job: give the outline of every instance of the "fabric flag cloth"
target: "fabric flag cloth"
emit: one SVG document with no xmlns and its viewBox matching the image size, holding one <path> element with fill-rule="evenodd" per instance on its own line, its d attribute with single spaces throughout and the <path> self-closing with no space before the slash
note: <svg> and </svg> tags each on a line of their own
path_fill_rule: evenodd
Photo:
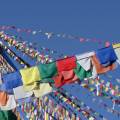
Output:
<svg viewBox="0 0 120 120">
<path fill-rule="evenodd" d="M 0 91 L 0 106 L 5 106 L 6 105 L 9 98 L 8 94 L 6 92 L 2 91 Z"/>
<path fill-rule="evenodd" d="M 42 83 L 39 85 L 39 89 L 33 90 L 35 97 L 41 97 L 51 92 L 52 92 L 52 87 L 48 84 L 50 83 Z"/>
<path fill-rule="evenodd" d="M 32 91 L 28 92 L 25 92 L 23 86 L 18 86 L 20 87 L 13 88 L 15 99 L 20 99 L 32 96 L 33 92 Z"/>
<path fill-rule="evenodd" d="M 117 56 L 118 60 L 117 60 L 120 65 L 120 48 L 116 48 L 114 49 Z"/>
<path fill-rule="evenodd" d="M 76 55 L 77 60 L 86 59 L 84 58 L 89 58 L 94 55 L 95 55 L 95 52 L 93 51 L 91 52 L 84 53 L 82 54 Z"/>
<path fill-rule="evenodd" d="M 97 73 L 98 74 L 102 74 L 114 69 L 116 68 L 114 67 L 116 67 L 114 63 L 106 67 L 102 66 L 96 56 L 95 54 L 93 57 L 92 55 L 92 60 L 95 66 Z"/>
<path fill-rule="evenodd" d="M 89 58 L 83 58 L 85 59 L 77 60 L 77 61 L 85 71 L 87 71 L 91 69 L 91 59 Z"/>
<path fill-rule="evenodd" d="M 95 52 L 91 52 L 87 53 L 78 55 L 76 55 L 77 63 L 80 64 L 81 67 L 86 71 L 91 71 L 92 73 L 92 75 L 93 76 L 89 77 L 94 79 L 98 76 L 97 75 L 96 69 L 91 59 L 92 56 L 95 55 Z"/>
<path fill-rule="evenodd" d="M 35 82 L 33 83 L 32 83 L 28 85 L 23 85 L 23 87 L 24 91 L 28 92 L 34 89 L 38 89 L 39 87 L 38 83 L 39 84 L 40 83 Z"/>
<path fill-rule="evenodd" d="M 53 76 L 57 75 L 57 69 L 56 64 L 54 61 L 53 63 L 45 64 L 39 64 L 38 67 L 40 74 L 41 79 L 44 81 L 44 79 L 53 77 Z"/>
<path fill-rule="evenodd" d="M 116 61 L 117 59 L 117 57 L 114 50 L 112 46 L 108 46 L 110 47 L 103 48 L 96 51 L 96 55 L 100 63 L 101 65 L 102 63 L 102 66 L 106 67 L 110 65 Z"/>
<path fill-rule="evenodd" d="M 0 120 L 17 120 L 17 118 L 15 114 L 10 110 L 6 111 L 2 110 L 0 110 Z"/>
<path fill-rule="evenodd" d="M 16 108 L 16 104 L 15 100 L 14 95 L 9 95 L 9 98 L 6 105 L 5 106 L 1 106 L 1 108 L 0 106 L 1 110 L 11 110 L 15 108 Z"/>
<path fill-rule="evenodd" d="M 53 79 L 55 83 L 55 87 L 60 87 L 64 85 L 65 84 L 69 84 L 74 82 L 78 80 L 78 78 L 75 74 L 73 70 L 74 69 L 67 71 L 62 71 L 58 73 L 58 75 L 53 77 L 52 79 Z"/>
<path fill-rule="evenodd" d="M 15 88 L 23 84 L 21 78 L 21 74 L 20 76 L 19 72 L 14 72 L 9 74 L 3 75 L 2 79 L 3 77 L 3 83 L 4 83 L 7 90 Z"/>
<path fill-rule="evenodd" d="M 22 77 L 23 83 L 24 85 L 28 85 L 41 80 L 41 79 L 38 68 L 36 66 L 34 67 L 22 69 L 20 71 Z"/>
<path fill-rule="evenodd" d="M 74 69 L 74 71 L 77 76 L 80 80 L 82 80 L 86 78 L 88 78 L 92 76 L 92 71 L 90 70 L 87 71 L 81 67 L 81 66 L 77 61 L 77 68 Z"/>
<path fill-rule="evenodd" d="M 44 79 L 40 80 L 39 84 L 40 83 L 54 83 L 54 80 L 51 78 L 46 78 L 48 79 Z"/>
<path fill-rule="evenodd" d="M 64 71 L 68 71 L 72 69 L 76 68 L 76 57 L 74 56 L 75 57 L 70 57 L 56 61 L 56 65 L 57 65 L 58 72 Z"/>
</svg>

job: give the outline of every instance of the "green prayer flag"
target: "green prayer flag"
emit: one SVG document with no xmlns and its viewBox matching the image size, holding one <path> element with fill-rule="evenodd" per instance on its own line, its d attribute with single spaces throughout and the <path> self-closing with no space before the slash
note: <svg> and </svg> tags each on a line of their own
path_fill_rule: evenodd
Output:
<svg viewBox="0 0 120 120">
<path fill-rule="evenodd" d="M 44 79 L 40 80 L 40 83 L 54 83 L 54 80 L 50 78 L 46 78 L 48 79 Z"/>
<path fill-rule="evenodd" d="M 42 79 L 52 78 L 53 76 L 57 75 L 57 69 L 56 64 L 54 61 L 53 63 L 45 64 L 39 64 L 38 67 L 41 78 Z M 43 79 L 43 81 L 44 81 L 44 80 Z"/>
<path fill-rule="evenodd" d="M 0 110 L 0 120 L 17 120 L 17 117 L 16 116 L 11 110 L 7 111 Z"/>
<path fill-rule="evenodd" d="M 77 65 L 77 66 L 74 70 L 75 73 L 80 80 L 84 80 L 82 79 L 90 77 L 92 76 L 92 71 L 91 70 L 85 71 L 78 62 Z"/>
</svg>

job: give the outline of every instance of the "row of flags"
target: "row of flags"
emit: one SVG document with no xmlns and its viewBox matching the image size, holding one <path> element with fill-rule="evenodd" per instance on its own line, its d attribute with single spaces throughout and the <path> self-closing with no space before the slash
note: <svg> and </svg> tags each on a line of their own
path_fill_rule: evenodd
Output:
<svg viewBox="0 0 120 120">
<path fill-rule="evenodd" d="M 119 46 L 118 44 L 117 47 L 114 48 L 119 48 Z M 105 108 L 107 106 L 103 104 Z M 45 116 L 47 113 L 46 111 Z M 64 68 L 59 68 L 62 69 Z M 93 118 L 88 118 L 91 119 Z M 110 89 L 109 87 L 108 89 Z M 28 69 L 29 69 L 29 68 L 28 67 Z M 95 82 L 95 84 L 96 84 L 96 83 Z M 97 87 L 96 88 L 97 90 Z M 119 113 L 118 112 L 118 114 L 119 114 Z"/>
<path fill-rule="evenodd" d="M 35 36 L 36 35 L 42 35 L 46 36 L 47 39 L 50 39 L 54 37 L 56 38 L 60 38 L 72 40 L 78 40 L 82 43 L 83 42 L 94 42 L 100 44 L 105 43 L 105 44 L 109 43 L 109 40 L 106 40 L 104 41 L 100 39 L 92 38 L 87 38 L 80 36 L 76 35 L 78 36 L 75 35 L 63 33 L 48 32 L 47 32 L 41 29 L 37 30 L 27 29 L 23 28 L 19 28 L 15 26 L 0 26 L 0 30 L 3 31 L 14 30 L 18 33 L 25 33 L 30 34 Z"/>
</svg>

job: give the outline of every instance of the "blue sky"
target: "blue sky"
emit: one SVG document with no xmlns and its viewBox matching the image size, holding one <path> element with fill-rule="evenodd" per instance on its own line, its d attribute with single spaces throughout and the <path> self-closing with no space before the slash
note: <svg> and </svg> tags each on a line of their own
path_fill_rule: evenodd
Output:
<svg viewBox="0 0 120 120">
<path fill-rule="evenodd" d="M 49 1 L 51 0 L 21 0 L 19 1 L 15 0 L 9 1 L 11 0 L 0 0 L 0 25 L 14 25 L 18 27 L 23 28 L 41 29 L 45 31 L 52 31 L 56 33 L 64 33 L 69 34 L 76 35 L 87 38 L 93 38 L 100 39 L 103 41 L 110 40 L 111 43 L 115 41 L 116 42 L 120 42 L 120 32 L 119 34 L 120 28 L 120 1 L 118 0 L 114 1 L 110 0 L 103 0 L 99 1 L 93 0 L 61 0 L 59 1 L 55 0 Z M 103 44 L 101 45 L 97 43 L 91 42 L 80 43 L 79 40 L 72 40 L 60 38 L 54 38 L 54 37 L 49 40 L 48 40 L 40 35 L 36 36 L 29 36 L 21 34 L 26 40 L 37 42 L 39 45 L 54 49 L 61 53 L 68 54 L 77 54 L 82 53 L 88 51 L 95 50 L 104 46 Z M 107 116 L 111 116 L 113 115 L 109 115 L 106 111 L 105 115 Z M 116 117 L 114 116 L 113 116 L 112 120 Z M 96 110 L 98 110 L 97 107 Z"/>
<path fill-rule="evenodd" d="M 43 0 L 24 0 L 26 1 L 20 0 L 21 1 L 11 0 L 13 1 L 0 0 L 1 1 L 0 12 L 1 15 L 0 20 L 1 25 L 15 25 L 22 28 L 33 28 L 38 29 L 36 28 L 42 29 L 46 31 L 52 31 L 58 33 L 65 33 L 82 36 L 82 37 L 95 38 L 100 39 L 105 41 L 106 40 L 117 41 L 120 39 L 119 37 L 120 23 L 119 25 L 120 17 L 119 13 L 120 9 L 119 5 L 120 1 L 113 2 L 108 0 L 104 1 L 98 1 L 94 0 L 90 1 L 84 0 L 77 0 L 75 1 L 71 0 L 71 2 L 68 0 L 64 1 L 62 0 L 58 1 L 54 0 L 50 1 L 46 0 L 42 1 Z M 95 44 L 89 44 L 90 48 L 86 45 L 89 45 L 86 43 L 80 43 L 79 40 L 77 41 L 65 39 L 54 39 L 54 38 L 49 41 L 45 40 L 40 40 L 40 36 L 39 35 L 39 40 L 43 46 L 44 46 L 57 49 L 59 51 L 67 53 L 67 54 L 83 52 L 89 50 L 94 49 L 94 47 L 99 48 L 99 44 L 93 43 Z M 34 41 L 38 41 L 38 39 L 34 39 Z"/>
</svg>

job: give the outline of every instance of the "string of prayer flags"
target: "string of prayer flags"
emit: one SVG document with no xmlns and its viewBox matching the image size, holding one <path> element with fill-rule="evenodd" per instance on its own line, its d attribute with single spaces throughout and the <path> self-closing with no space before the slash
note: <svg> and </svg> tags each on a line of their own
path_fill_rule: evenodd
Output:
<svg viewBox="0 0 120 120">
<path fill-rule="evenodd" d="M 60 100 L 62 102 L 66 103 L 68 108 L 73 112 L 70 114 L 70 118 L 71 116 L 71 114 L 74 113 L 74 114 L 80 116 L 78 114 L 78 113 L 82 113 L 82 114 L 84 117 L 89 119 L 90 118 L 94 118 L 95 119 L 95 117 L 94 117 L 88 112 L 86 111 L 88 110 L 81 107 L 79 107 L 79 106 L 75 104 L 67 98 L 62 95 L 59 93 L 57 94 L 55 94 L 54 98 L 56 98 L 57 96 L 58 100 Z M 53 96 L 53 95 L 52 94 L 52 96 Z M 69 105 L 69 106 L 68 107 L 68 105 Z M 70 108 L 70 106 L 71 106 L 71 107 Z M 72 111 L 72 109 L 73 109 L 73 110 Z M 79 117 L 79 118 L 80 118 L 81 117 Z"/>
<path fill-rule="evenodd" d="M 81 110 L 82 107 L 86 109 L 87 111 L 87 108 L 91 108 L 84 103 L 84 102 L 79 100 L 67 92 L 65 91 L 67 90 L 61 89 L 56 89 L 60 94 L 58 95 L 62 96 L 60 98 L 61 100 L 63 96 L 64 97 L 69 101 L 70 101 L 74 104 L 76 105 L 74 106 L 78 107 L 74 109 L 76 109 L 80 112 L 81 112 L 85 115 L 87 115 L 86 117 L 88 117 L 86 118 L 93 117 L 88 115 L 87 114 L 85 110 Z M 95 112 L 94 110 L 90 109 L 91 114 L 94 114 L 96 117 L 96 115 L 101 118 L 105 118 L 100 114 Z M 64 99 L 63 98 L 63 100 L 64 100 Z"/>
<path fill-rule="evenodd" d="M 60 87 L 65 84 L 74 82 L 78 81 L 78 77 L 76 75 L 76 79 L 72 79 L 75 77 L 75 73 L 73 70 L 78 66 L 77 63 L 79 63 L 80 67 L 78 70 L 82 68 L 81 67 L 86 71 L 88 72 L 89 70 L 91 71 L 90 76 L 87 76 L 85 72 L 85 74 L 82 73 L 83 77 L 82 79 L 90 78 L 93 74 L 91 73 L 93 72 L 90 67 L 95 65 L 96 64 L 93 60 L 92 56 L 90 56 L 90 59 L 84 58 L 84 60 L 79 59 L 76 59 L 76 56 L 73 56 L 73 57 L 60 60 L 57 60 L 56 62 L 48 64 L 43 64 L 36 66 L 34 66 L 30 68 L 22 69 L 23 71 L 23 73 L 20 72 L 22 79 L 21 81 L 25 80 L 26 81 L 31 83 L 24 84 L 29 86 L 27 87 L 31 87 L 31 85 L 38 85 L 39 90 L 34 87 L 34 89 L 29 89 L 29 92 L 33 90 L 35 96 L 36 97 L 42 97 L 48 93 L 52 91 L 52 89 L 49 90 L 51 91 L 48 91 L 44 89 L 45 87 L 49 82 L 49 80 L 48 81 L 45 79 L 52 79 L 54 84 L 55 79 L 53 79 L 53 78 L 59 75 L 60 75 L 60 78 L 58 82 L 64 81 Z M 96 92 L 96 95 L 99 96 L 106 95 L 112 100 L 113 104 L 112 108 L 110 107 L 106 104 L 102 102 L 99 103 L 106 109 L 107 109 L 107 111 L 112 113 L 115 114 L 120 115 L 120 112 L 114 109 L 117 103 L 119 104 L 119 100 L 115 99 L 114 101 L 115 96 L 116 97 L 118 98 L 120 94 L 119 89 L 119 87 L 115 87 L 109 82 L 106 83 L 108 84 L 102 84 L 104 83 L 99 80 L 94 81 L 90 81 L 87 83 L 92 82 L 92 85 L 94 85 L 94 88 L 89 88 L 91 92 Z M 76 109 L 77 110 L 82 110 L 82 112 L 86 118 L 95 120 L 96 116 L 100 118 L 105 119 L 104 116 L 96 112 L 84 103 L 68 93 L 66 93 L 62 88 L 62 92 L 58 89 L 56 90 L 62 93 L 56 95 L 59 100 L 57 102 L 59 103 L 63 101 L 64 102 L 68 103 L 71 107 L 70 107 L 70 111 L 73 112 L 73 111 L 71 108 L 72 107 Z M 114 50 L 110 48 L 110 46 L 106 46 L 108 47 L 103 49 L 108 50 L 108 49 L 109 47 L 111 51 L 109 51 L 109 55 L 108 56 L 108 51 L 104 55 L 105 61 L 103 62 L 104 61 L 101 62 L 101 55 L 97 53 L 96 51 L 96 55 L 97 61 L 102 67 L 103 71 L 100 73 L 98 73 L 98 70 L 96 70 L 97 72 L 95 73 L 99 74 L 104 73 L 110 70 L 113 70 L 115 66 L 115 64 L 113 68 L 110 68 L 111 63 L 112 65 L 117 60 L 116 53 L 113 54 Z M 41 113 L 45 113 L 45 117 L 48 119 L 53 116 L 52 115 L 52 114 L 50 110 L 51 106 L 49 109 L 44 105 L 42 106 L 43 110 L 42 109 Z M 30 115 L 32 119 L 37 119 L 39 115 L 38 114 L 35 103 L 33 103 L 31 115 Z M 16 105 L 14 103 L 8 102 L 12 100 L 9 97 L 9 100 L 7 102 L 6 107 L 1 108 L 4 109 L 14 109 L 10 107 L 12 104 Z M 8 86 L 10 90 L 11 89 L 20 85 L 17 82 L 12 86 Z M 33 73 L 33 78 L 28 78 L 32 81 L 26 80 L 29 75 L 29 74 Z M 67 118 L 71 118 L 71 116 L 70 112 L 66 111 L 66 114 Z M 32 58 L 36 58 L 36 54 L 35 56 L 31 56 L 31 54 L 33 51 L 32 49 L 31 51 L 25 50 L 29 53 L 30 51 L 30 55 Z M 24 70 L 25 70 L 28 69 L 29 72 L 28 76 L 23 75 L 25 74 Z M 87 88 L 91 84 L 81 84 Z M 16 46 L 16 47 L 22 49 L 21 43 Z M 34 67 L 35 67 L 37 71 L 35 71 L 36 74 L 37 72 L 37 76 L 34 72 L 34 70 L 30 70 Z M 14 45 L 16 43 L 10 40 L 10 44 Z M 59 111 L 57 115 L 55 111 L 54 115 L 59 116 Z M 6 84 L 4 80 L 3 82 L 4 82 L 6 86 L 9 83 L 7 82 Z M 50 33 L 48 38 L 49 38 L 53 35 L 51 34 L 50 36 Z M 112 55 L 112 61 L 111 58 L 111 54 L 115 56 L 113 57 Z M 64 96 L 68 97 L 68 99 L 66 98 L 64 98 Z M 43 85 L 42 89 L 41 90 L 41 85 Z M 86 67 L 84 63 L 86 63 L 87 67 Z M 110 67 L 108 69 L 104 69 L 108 67 Z M 108 94 L 110 94 L 114 97 L 112 97 Z M 79 108 L 82 108 L 83 106 L 84 110 Z M 37 90 L 36 94 L 34 91 Z M 44 83 L 44 79 L 45 81 L 47 83 Z M 21 108 L 24 109 L 24 106 Z M 39 96 L 39 92 L 41 96 Z M 4 37 L 4 36 L 5 35 L 1 36 Z M 99 55 L 100 55 L 100 57 L 98 57 Z M 96 66 L 98 65 L 94 66 L 97 68 Z M 43 83 L 41 82 L 42 80 L 43 82 Z M 76 107 L 77 105 L 78 107 L 78 108 Z M 59 109 L 61 108 L 59 107 L 58 107 Z M 93 62 L 94 64 L 91 63 Z"/>
<path fill-rule="evenodd" d="M 101 101 L 99 102 L 100 106 L 104 107 L 109 113 L 112 113 L 118 116 L 119 118 L 120 116 L 120 112 L 118 110 L 114 110 L 114 109 L 110 107 L 106 104 Z M 93 101 L 96 102 L 96 100 Z"/>
<path fill-rule="evenodd" d="M 0 41 L 0 45 L 10 56 L 11 57 L 15 60 L 21 65 L 25 67 L 28 66 L 29 68 L 29 64 L 27 63 L 14 53 L 14 52 L 1 42 Z"/>
<path fill-rule="evenodd" d="M 99 96 L 105 97 L 104 98 L 110 99 L 113 102 L 113 107 L 114 107 L 114 105 L 119 105 L 119 99 L 113 97 L 106 93 L 106 91 L 104 91 L 104 89 L 103 89 L 105 86 L 103 85 L 103 88 L 101 89 L 101 85 L 100 85 L 100 91 L 99 91 L 100 93 L 99 93 Z M 90 83 L 91 83 L 91 85 L 94 85 L 92 84 L 93 82 L 90 82 L 90 83 L 86 81 L 84 82 L 84 81 L 82 83 L 80 83 L 80 86 L 81 86 L 89 90 L 89 91 L 92 92 L 93 96 L 97 94 L 97 91 L 95 87 L 90 86 Z M 102 102 L 102 103 L 99 104 L 102 104 L 102 106 L 104 107 L 104 104 L 106 106 L 107 109 L 111 109 L 108 105 Z M 115 95 L 113 96 L 120 97 Z M 118 113 L 118 111 L 115 114 L 117 114 Z M 109 89 L 111 89 L 110 87 Z M 85 83 L 85 82 L 87 82 Z M 120 93 L 120 92 L 118 94 Z M 115 102 L 115 101 L 117 101 Z M 89 80 L 88 80 L 89 81 Z M 96 84 L 95 85 L 96 85 Z M 111 90 L 110 90 L 111 91 Z M 114 102 L 113 101 L 114 101 Z"/>
<path fill-rule="evenodd" d="M 53 60 L 47 55 L 48 56 L 44 55 L 40 54 L 40 53 L 32 48 L 27 48 L 29 47 L 24 46 L 24 44 L 17 41 L 11 37 L 5 34 L 3 33 L 5 32 L 0 32 L 0 38 L 1 38 L 6 42 L 10 44 L 8 45 L 11 45 L 15 47 L 17 49 L 26 54 L 32 58 L 35 58 L 39 61 L 43 63 L 45 63 L 51 61 Z"/>
<path fill-rule="evenodd" d="M 55 63 L 50 63 L 48 64 L 41 64 L 36 67 L 31 67 L 31 69 L 28 68 L 20 70 L 21 75 L 23 80 L 23 84 L 26 86 L 27 84 L 28 86 L 34 83 L 35 82 L 40 81 L 41 83 L 52 82 L 52 80 L 47 78 L 51 78 L 52 76 L 57 74 L 57 69 Z M 31 76 L 29 77 L 28 78 L 29 74 L 30 72 L 32 76 L 31 78 Z"/>
<path fill-rule="evenodd" d="M 24 82 L 23 82 L 26 86 L 28 84 L 28 85 L 41 80 L 42 79 L 43 79 L 43 82 L 45 78 L 46 79 L 50 77 L 51 78 L 55 81 L 55 85 L 59 87 L 65 84 L 74 82 L 78 80 L 77 76 L 78 76 L 81 80 L 82 79 L 88 78 L 92 76 L 92 72 L 91 71 L 87 72 L 78 64 L 77 67 L 79 66 L 79 68 L 75 69 L 74 69 L 74 73 L 72 69 L 75 68 L 76 66 L 76 61 L 75 57 L 70 57 L 60 60 L 56 61 L 56 64 L 51 63 L 42 65 L 41 63 L 40 65 L 33 67 L 20 70 L 22 77 L 22 78 Z M 110 70 L 110 66 L 106 67 L 102 67 L 103 68 L 102 71 L 103 69 L 102 73 L 103 72 Z M 24 83 L 26 82 L 24 81 L 28 81 L 28 77 L 27 77 L 29 73 L 33 74 L 32 77 L 29 78 L 29 83 Z M 100 68 L 102 66 L 99 64 Z M 57 70 L 61 72 L 56 73 L 58 72 L 57 71 Z M 76 73 L 78 75 L 76 76 L 75 75 Z M 97 60 L 96 60 L 97 62 L 99 61 Z M 73 59 L 73 64 L 72 62 Z M 68 63 L 66 62 L 69 61 Z M 35 67 L 35 72 L 34 70 Z M 59 74 L 57 75 L 55 74 Z M 101 68 L 100 69 L 101 71 Z M 21 72 L 22 71 L 24 72 Z M 45 72 L 42 72 L 43 71 Z M 38 75 L 35 75 L 36 74 Z M 42 75 L 42 78 L 41 77 Z"/>
<path fill-rule="evenodd" d="M 30 43 L 27 41 L 23 40 L 23 39 L 20 35 L 20 37 L 16 35 L 14 36 L 7 33 L 6 34 L 7 36 L 11 36 L 14 40 L 14 42 L 12 43 L 17 44 L 18 43 L 24 45 L 22 46 L 32 48 L 38 51 L 37 52 L 36 54 L 40 53 L 45 54 L 45 53 L 50 55 L 49 56 L 51 59 L 52 55 L 54 55 L 54 59 L 64 58 L 66 56 L 64 54 L 60 54 L 58 51 L 48 48 L 38 45 L 39 44 L 34 41 L 30 42 Z M 19 41 L 16 41 L 17 40 Z"/>
<path fill-rule="evenodd" d="M 64 118 L 65 115 L 65 118 L 71 117 L 70 118 L 77 116 L 76 115 L 74 116 L 73 114 L 72 112 L 72 116 L 71 114 L 69 114 L 70 116 L 66 115 L 69 113 L 67 112 L 63 112 L 63 114 L 61 110 L 61 112 L 58 110 L 60 110 L 58 105 L 56 104 L 58 106 L 54 106 L 55 104 L 55 103 L 47 99 L 49 98 L 46 96 L 44 98 L 45 100 L 41 103 L 44 104 L 44 103 L 46 104 L 42 106 L 47 106 L 42 108 L 45 109 L 45 110 L 47 114 L 47 118 L 48 116 L 51 117 L 49 115 L 54 114 L 55 118 L 55 115 L 57 119 L 58 118 L 62 118 L 60 117 Z M 27 111 L 28 110 L 29 110 L 31 109 L 26 106 L 28 106 L 30 102 L 26 104 L 23 105 L 25 106 L 21 107 L 25 109 L 23 109 L 24 113 L 26 111 L 27 113 L 26 117 L 27 116 L 30 116 L 28 118 L 34 117 L 29 114 L 27 114 L 32 112 Z M 34 106 L 32 106 L 36 109 L 32 109 L 32 111 L 41 110 L 39 109 L 38 109 L 35 107 L 37 105 L 38 107 L 39 103 L 40 102 L 36 102 L 36 104 L 35 106 L 35 102 L 34 101 Z M 87 113 L 85 112 L 82 113 L 85 115 L 87 115 Z M 54 113 L 56 112 L 54 111 L 57 111 L 57 115 L 56 115 Z M 64 109 L 63 108 L 62 106 L 62 109 L 63 110 L 66 110 Z M 56 108 L 58 109 L 55 109 Z M 34 116 L 35 118 L 35 115 Z"/>
<path fill-rule="evenodd" d="M 78 105 L 81 104 L 81 106 L 85 106 L 86 108 L 87 105 L 83 103 L 85 102 L 83 102 L 69 93 L 67 92 L 65 92 L 67 91 L 62 89 L 60 90 L 61 89 L 57 90 L 61 93 L 63 94 L 61 95 L 65 95 L 66 97 L 66 95 L 71 97 L 68 97 L 70 101 L 72 98 L 73 102 L 74 102 L 78 104 Z M 118 115 L 118 118 L 120 116 L 120 112 L 116 110 L 114 110 L 106 104 L 101 101 L 100 100 L 99 105 L 102 105 L 106 110 L 107 108 L 107 111 L 116 115 Z M 107 119 L 105 118 L 100 114 L 91 109 L 90 110 L 91 112 L 103 119 Z M 94 100 L 94 102 L 95 102 L 95 101 Z M 89 108 L 89 107 L 88 106 L 88 108 Z"/>
<path fill-rule="evenodd" d="M 113 68 L 108 67 L 109 69 L 107 70 L 113 69 Z M 97 67 L 101 69 L 101 67 L 98 67 L 97 65 Z M 94 62 L 95 63 L 97 64 L 98 63 Z M 106 68 L 102 69 L 105 70 L 105 69 Z M 106 47 L 106 49 L 107 49 L 107 48 Z"/>
<path fill-rule="evenodd" d="M 111 100 L 115 100 L 113 99 L 115 98 L 107 94 L 108 93 L 116 97 L 119 97 L 120 95 L 119 87 L 115 86 L 114 86 L 110 83 L 109 82 L 105 84 L 104 81 L 104 80 L 99 79 L 99 81 L 93 80 L 95 79 L 87 79 L 89 80 L 85 79 L 87 80 L 81 82 L 80 84 L 79 82 L 80 86 L 81 86 L 87 89 L 91 92 L 93 92 L 96 96 L 96 91 L 97 91 L 95 86 L 97 82 L 99 82 L 99 88 L 100 86 L 99 91 L 99 95 L 97 96 L 101 96 Z M 114 91 L 114 94 L 112 94 L 112 91 Z M 113 87 L 110 87 L 111 84 Z"/>
<path fill-rule="evenodd" d="M 26 101 L 20 102 L 18 103 L 20 108 L 22 111 L 23 112 L 24 112 L 27 119 L 35 119 L 39 120 L 44 119 L 47 117 L 48 118 L 52 118 L 50 119 L 52 120 L 52 119 L 57 120 L 55 116 L 53 115 L 55 114 L 51 114 L 54 112 L 50 112 L 54 109 L 55 111 L 55 107 L 52 105 L 51 107 L 50 99 L 49 99 L 46 97 L 42 98 L 44 99 L 38 98 L 32 98 L 30 102 L 24 102 Z M 50 107 L 51 109 L 48 108 Z"/>
<path fill-rule="evenodd" d="M 53 102 L 55 104 L 55 102 L 58 102 L 56 103 L 56 108 L 58 108 L 58 110 L 55 110 L 55 112 L 57 112 L 56 114 L 57 116 L 56 117 L 57 117 L 57 120 L 58 118 L 61 117 L 61 112 L 62 112 L 62 110 L 65 110 L 63 111 L 62 116 L 64 116 L 66 119 L 70 119 L 71 118 L 71 116 L 73 113 L 75 116 L 77 115 L 77 112 L 76 112 L 77 111 L 72 109 L 72 107 L 70 105 L 67 104 L 68 103 L 62 100 L 62 98 L 60 98 L 54 95 L 54 94 L 52 94 L 50 95 L 50 98 L 53 98 L 55 100 L 55 102 Z M 61 110 L 60 114 L 58 114 L 59 113 L 58 111 Z M 54 108 L 53 111 L 54 111 Z M 79 118 L 80 118 L 80 115 Z M 59 105 L 58 105 L 59 104 Z M 61 109 L 62 109 L 62 110 Z"/>
<path fill-rule="evenodd" d="M 40 65 L 29 68 L 19 70 L 22 77 L 23 83 L 24 85 L 28 85 L 30 89 L 31 88 L 32 90 L 35 85 L 34 82 L 38 82 L 45 79 L 45 80 L 48 79 L 48 83 L 50 78 L 51 78 L 55 81 L 55 85 L 58 87 L 61 87 L 62 85 L 74 82 L 78 80 L 78 78 L 83 79 L 88 78 L 92 76 L 91 68 L 86 68 L 83 64 L 87 59 L 84 61 L 78 58 L 77 59 L 82 66 L 82 67 L 78 64 L 77 64 L 75 56 L 71 57 L 68 57 L 60 60 L 56 60 L 58 61 L 47 64 L 40 64 Z M 99 63 L 98 62 L 97 58 L 94 59 L 94 55 L 92 59 L 95 65 L 91 64 L 91 60 L 90 59 L 86 62 L 90 65 L 89 66 L 94 65 L 98 67 L 97 72 L 98 74 L 103 72 L 103 73 L 109 70 L 114 69 L 110 67 L 110 65 L 106 67 L 104 67 Z M 32 74 L 32 77 L 28 78 L 29 74 Z M 29 85 L 34 85 L 33 87 L 30 87 Z M 84 70 L 88 70 L 88 72 L 86 71 Z M 86 56 L 84 55 L 83 55 L 81 56 Z M 78 68 L 75 67 L 77 66 Z M 107 47 L 106 49 L 108 49 Z M 74 72 L 73 70 L 74 68 Z M 95 76 L 97 76 L 96 74 Z"/>
<path fill-rule="evenodd" d="M 11 66 L 5 59 L 1 54 L 0 56 L 0 66 L 1 76 L 4 74 L 9 73 L 14 71 L 14 70 Z"/>
<path fill-rule="evenodd" d="M 69 60 L 68 57 L 67 59 Z"/>
<path fill-rule="evenodd" d="M 39 52 L 45 54 L 45 53 L 49 54 L 49 57 L 53 57 L 51 56 L 54 55 L 54 58 L 52 59 L 56 59 L 57 56 L 57 59 L 61 58 L 65 58 L 63 57 L 67 56 L 62 53 L 61 54 L 57 51 L 49 48 L 43 47 L 45 46 L 40 46 L 37 42 L 33 41 L 29 43 L 28 41 L 24 41 L 24 40 L 20 38 L 22 37 L 17 37 L 19 36 L 15 37 L 17 36 L 13 36 L 15 40 L 16 39 L 20 41 L 18 42 L 23 42 L 24 46 L 32 47 L 33 48 L 39 50 Z M 8 34 L 8 33 L 6 34 L 10 36 L 12 36 Z"/>
<path fill-rule="evenodd" d="M 41 30 L 37 30 L 27 29 L 18 28 L 15 26 L 0 26 L 0 30 L 4 30 L 2 31 L 9 30 L 14 30 L 19 33 L 22 32 L 27 33 L 33 35 L 38 35 L 39 34 L 44 35 L 48 38 L 47 39 L 53 38 L 51 37 L 63 38 L 73 40 L 79 40 L 81 43 L 86 42 L 90 42 L 88 41 L 93 42 L 100 43 L 98 44 L 104 43 L 104 41 L 102 40 L 97 39 L 93 38 L 94 39 L 90 38 L 80 37 L 81 36 L 68 35 L 64 33 L 62 33 L 64 34 L 60 33 L 46 32 L 40 29 Z M 107 41 L 108 43 L 108 40 Z M 106 43 L 106 40 L 105 42 Z"/>
</svg>

